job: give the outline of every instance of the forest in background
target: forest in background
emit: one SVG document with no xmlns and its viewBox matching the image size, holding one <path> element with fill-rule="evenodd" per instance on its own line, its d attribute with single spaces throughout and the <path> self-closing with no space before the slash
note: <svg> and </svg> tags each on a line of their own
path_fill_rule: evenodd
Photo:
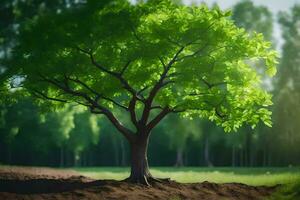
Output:
<svg viewBox="0 0 300 200">
<path fill-rule="evenodd" d="M 238 26 L 246 29 L 250 34 L 254 31 L 263 33 L 266 39 L 272 41 L 274 48 L 281 49 L 280 63 L 276 77 L 271 80 L 266 78 L 264 82 L 265 87 L 273 93 L 273 128 L 261 124 L 256 127 L 243 127 L 236 132 L 226 133 L 220 128 L 208 121 L 198 118 L 191 120 L 181 118 L 175 115 L 171 115 L 160 124 L 153 132 L 148 153 L 150 166 L 289 166 L 300 165 L 300 137 L 299 133 L 300 95 L 300 60 L 298 59 L 300 50 L 300 5 L 294 6 L 289 12 L 273 15 L 266 7 L 254 5 L 251 1 L 242 1 L 233 7 L 232 18 Z M 129 148 L 127 142 L 105 118 L 92 115 L 79 106 L 70 106 L 56 112 L 43 112 L 43 108 L 35 105 L 30 97 L 19 98 L 17 102 L 5 102 L 0 105 L 0 163 L 16 165 L 79 166 L 127 166 L 129 162 Z M 42 0 L 32 1 L 15 1 L 5 0 L 0 6 L 0 18 L 6 19 L 0 22 L 0 48 L 2 58 L 9 57 L 11 48 L 16 42 L 17 30 L 28 18 L 32 18 L 41 12 L 58 12 L 63 9 L 71 9 L 77 5 L 77 1 Z M 282 47 L 276 47 L 276 40 L 273 36 L 273 26 L 277 21 L 280 25 L 284 42 Z M 123 113 L 119 113 L 119 117 L 126 119 Z"/>
</svg>

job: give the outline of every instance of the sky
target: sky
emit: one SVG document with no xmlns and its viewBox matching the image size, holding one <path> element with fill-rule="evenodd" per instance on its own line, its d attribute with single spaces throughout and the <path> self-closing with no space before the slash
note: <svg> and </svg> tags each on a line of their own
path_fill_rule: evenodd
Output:
<svg viewBox="0 0 300 200">
<path fill-rule="evenodd" d="M 252 0 L 255 4 L 260 5 L 264 5 L 268 7 L 273 13 L 277 13 L 279 11 L 285 11 L 287 10 L 295 4 L 298 3 L 300 4 L 300 0 Z M 182 1 L 186 4 L 190 4 L 191 2 L 195 2 L 199 3 L 204 2 L 210 5 L 214 3 L 215 2 L 222 8 L 224 9 L 232 7 L 235 4 L 241 1 L 239 0 L 184 0 Z"/>
</svg>

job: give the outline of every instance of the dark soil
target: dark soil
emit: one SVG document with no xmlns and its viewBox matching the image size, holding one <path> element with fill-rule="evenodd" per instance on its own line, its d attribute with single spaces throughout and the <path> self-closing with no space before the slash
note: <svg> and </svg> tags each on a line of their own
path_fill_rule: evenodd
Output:
<svg viewBox="0 0 300 200">
<path fill-rule="evenodd" d="M 256 187 L 238 183 L 218 184 L 208 182 L 184 184 L 172 181 L 161 183 L 154 183 L 151 187 L 147 186 L 131 184 L 123 181 L 105 180 L 93 180 L 79 175 L 75 172 L 70 170 L 57 170 L 50 168 L 13 167 L 12 167 L 0 167 L 0 199 L 6 200 L 13 199 L 22 199 L 47 200 L 54 199 L 58 200 L 63 199 L 67 199 L 74 200 L 79 199 L 116 200 L 165 200 L 184 200 L 182 199 L 193 200 L 252 200 L 262 199 L 268 196 L 275 191 L 276 187 L 268 187 L 262 186 Z"/>
</svg>

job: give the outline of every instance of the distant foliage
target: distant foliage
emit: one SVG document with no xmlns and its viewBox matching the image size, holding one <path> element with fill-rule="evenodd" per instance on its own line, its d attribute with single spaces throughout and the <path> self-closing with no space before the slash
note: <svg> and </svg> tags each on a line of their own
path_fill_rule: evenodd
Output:
<svg viewBox="0 0 300 200">
<path fill-rule="evenodd" d="M 269 41 L 271 41 L 273 37 L 273 19 L 271 11 L 269 11 L 267 7 L 263 6 L 254 5 L 254 3 L 250 0 L 244 0 L 234 5 L 232 17 L 234 21 L 235 21 L 236 25 L 245 29 L 251 33 L 252 32 L 263 33 L 265 39 Z"/>
</svg>

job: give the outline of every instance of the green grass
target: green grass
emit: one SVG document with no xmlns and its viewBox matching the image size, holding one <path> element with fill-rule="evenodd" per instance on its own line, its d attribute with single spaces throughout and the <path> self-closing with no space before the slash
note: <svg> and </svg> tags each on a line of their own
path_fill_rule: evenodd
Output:
<svg viewBox="0 0 300 200">
<path fill-rule="evenodd" d="M 300 178 L 300 168 L 232 168 L 196 168 L 186 167 L 182 168 L 160 167 L 151 167 L 151 172 L 155 177 L 164 178 L 168 177 L 179 182 L 186 183 L 201 182 L 206 181 L 218 183 L 230 183 L 235 182 L 258 186 L 259 185 L 268 185 L 268 186 L 280 184 L 288 184 L 297 182 Z M 121 180 L 126 178 L 129 174 L 129 168 L 111 167 L 92 167 L 88 168 L 75 168 L 80 174 L 96 179 L 110 179 Z"/>
<path fill-rule="evenodd" d="M 280 187 L 278 191 L 277 191 L 268 199 L 266 200 L 300 200 L 300 179 L 296 182 L 287 184 Z"/>
</svg>

